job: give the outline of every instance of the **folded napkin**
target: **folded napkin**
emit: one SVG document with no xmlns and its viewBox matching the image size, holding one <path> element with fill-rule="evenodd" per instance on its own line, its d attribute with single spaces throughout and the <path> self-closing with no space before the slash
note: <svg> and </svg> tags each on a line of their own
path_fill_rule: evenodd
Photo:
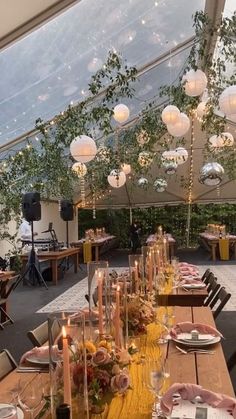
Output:
<svg viewBox="0 0 236 419">
<path fill-rule="evenodd" d="M 177 335 L 181 333 L 189 333 L 193 330 L 197 330 L 199 333 L 204 334 L 211 334 L 215 336 L 223 337 L 221 333 L 218 330 L 211 326 L 200 323 L 184 322 L 180 322 L 182 323 L 177 323 L 170 331 L 170 336 L 173 338 L 177 338 Z"/>
<path fill-rule="evenodd" d="M 183 384 L 177 383 L 173 384 L 163 396 L 160 405 L 161 409 L 164 414 L 168 415 L 172 412 L 173 406 L 173 395 L 176 393 L 180 394 L 180 397 L 185 400 L 192 400 L 199 396 L 201 397 L 202 401 L 208 404 L 213 407 L 218 408 L 223 408 L 229 410 L 232 414 L 233 418 L 236 419 L 236 399 L 230 397 L 223 394 L 211 392 L 211 391 L 203 389 L 201 386 L 194 384 Z"/>
<path fill-rule="evenodd" d="M 194 277 L 196 278 L 187 277 L 183 277 L 183 278 L 180 283 L 181 285 L 188 284 L 201 284 L 205 285 L 201 280 L 201 278 L 198 278 Z"/>
<path fill-rule="evenodd" d="M 33 355 L 40 358 L 41 359 L 48 359 L 49 357 L 49 346 L 43 346 L 41 347 L 35 347 L 31 350 L 27 352 L 21 357 L 20 361 L 20 365 L 25 363 L 30 356 Z M 54 345 L 52 349 L 53 353 L 53 356 L 57 358 L 59 358 L 60 354 L 60 352 L 57 345 L 55 347 Z"/>
<path fill-rule="evenodd" d="M 198 266 L 191 264 L 190 264 L 186 262 L 179 262 L 178 265 L 179 268 L 184 267 L 196 269 L 198 270 L 199 269 Z"/>
</svg>

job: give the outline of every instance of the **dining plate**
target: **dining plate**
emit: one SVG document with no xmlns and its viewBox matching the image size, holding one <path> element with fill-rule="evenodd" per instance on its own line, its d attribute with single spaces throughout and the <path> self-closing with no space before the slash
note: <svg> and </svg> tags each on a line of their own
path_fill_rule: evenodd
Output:
<svg viewBox="0 0 236 419">
<path fill-rule="evenodd" d="M 176 338 L 171 339 L 177 343 L 187 346 L 194 347 L 202 347 L 207 346 L 220 342 L 221 338 L 222 337 L 216 336 L 218 337 L 214 337 L 210 340 L 205 341 L 189 340 L 183 340 Z"/>
<path fill-rule="evenodd" d="M 11 410 L 12 406 L 13 405 L 9 404 L 0 403 L 0 418 L 3 419 L 10 419 L 12 417 L 16 417 L 12 415 L 8 416 L 10 415 L 7 413 L 9 408 L 9 414 L 10 412 L 10 408 Z M 22 410 L 18 407 L 17 408 L 17 419 L 22 419 L 24 418 L 24 414 Z M 1 415 L 1 410 L 3 410 L 4 408 L 5 414 L 6 415 Z"/>
<path fill-rule="evenodd" d="M 203 289 L 207 286 L 203 283 L 187 283 L 185 284 L 181 284 L 182 288 L 189 289 Z"/>
</svg>

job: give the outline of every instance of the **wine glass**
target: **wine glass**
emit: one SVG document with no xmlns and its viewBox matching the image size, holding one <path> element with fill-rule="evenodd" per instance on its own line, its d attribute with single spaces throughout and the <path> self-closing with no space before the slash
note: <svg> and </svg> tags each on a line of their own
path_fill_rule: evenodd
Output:
<svg viewBox="0 0 236 419">
<path fill-rule="evenodd" d="M 168 342 L 167 336 L 169 333 L 170 325 L 172 317 L 169 312 L 168 307 L 164 306 L 158 310 L 156 317 L 156 324 L 158 324 L 159 325 L 161 329 L 159 338 L 157 339 L 157 343 L 160 344 L 164 344 Z"/>
<path fill-rule="evenodd" d="M 157 416 L 162 416 L 163 414 L 160 407 L 160 402 L 162 395 L 162 391 L 165 380 L 165 372 L 164 367 L 163 360 L 162 358 L 158 360 L 147 359 L 143 365 L 143 370 L 142 368 L 143 376 L 143 382 L 145 386 L 155 397 L 155 402 L 152 410 L 154 411 Z"/>
<path fill-rule="evenodd" d="M 35 411 L 43 404 L 44 389 L 41 375 L 39 374 L 31 381 L 24 378 L 20 378 L 18 385 L 18 402 L 20 406 L 24 411 L 29 412 L 30 416 L 30 419 L 33 419 Z"/>
</svg>

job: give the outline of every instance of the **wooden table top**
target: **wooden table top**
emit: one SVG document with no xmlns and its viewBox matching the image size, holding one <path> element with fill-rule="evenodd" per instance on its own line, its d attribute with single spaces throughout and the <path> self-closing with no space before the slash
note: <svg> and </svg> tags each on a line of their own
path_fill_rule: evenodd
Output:
<svg viewBox="0 0 236 419">
<path fill-rule="evenodd" d="M 114 239 L 116 239 L 116 236 L 112 236 L 114 235 L 110 236 L 109 236 L 98 239 L 90 240 L 88 242 L 91 243 L 92 246 L 101 246 L 105 244 L 105 243 Z M 85 240 L 86 239 L 80 239 L 80 240 L 72 242 L 71 241 L 71 246 L 83 246 L 83 243 L 87 242 Z"/>
<path fill-rule="evenodd" d="M 41 259 L 53 259 L 62 258 L 79 253 L 80 250 L 77 248 L 69 248 L 59 251 L 51 251 L 39 252 L 37 253 L 37 257 Z M 22 254 L 21 257 L 23 259 L 28 259 L 29 255 L 28 253 L 26 254 Z"/>
<path fill-rule="evenodd" d="M 235 397 L 233 388 L 227 368 L 220 342 L 211 347 L 216 351 L 212 355 L 204 354 L 188 354 L 184 355 L 177 350 L 173 341 L 169 341 L 168 345 L 162 345 L 162 351 L 166 356 L 169 363 L 170 373 L 170 384 L 178 382 L 189 383 L 196 383 L 209 390 L 226 394 L 231 397 Z M 132 377 L 137 381 L 138 385 L 134 385 L 132 390 L 130 390 L 126 396 L 114 398 L 106 415 L 102 414 L 100 419 L 127 419 L 127 414 L 129 411 L 129 419 L 146 419 L 150 418 L 151 412 L 144 414 L 141 413 L 140 409 L 145 403 L 145 398 L 151 397 L 147 389 L 143 387 L 141 370 L 144 366 L 131 363 L 130 369 Z M 215 324 L 211 310 L 207 307 L 173 307 L 174 323 L 185 321 L 189 321 L 200 322 L 214 326 Z M 0 392 L 2 392 L 15 388 L 18 380 L 21 374 L 16 372 L 12 372 L 0 382 Z M 146 355 L 151 356 L 154 352 L 159 350 L 154 343 L 152 335 L 154 325 L 152 325 L 151 332 L 147 335 L 146 344 L 143 349 Z M 29 380 L 34 379 L 35 373 L 27 373 Z M 46 381 L 48 375 L 43 373 Z"/>
<path fill-rule="evenodd" d="M 0 274 L 0 280 L 6 280 L 14 276 L 15 275 L 15 271 L 1 271 Z"/>
</svg>

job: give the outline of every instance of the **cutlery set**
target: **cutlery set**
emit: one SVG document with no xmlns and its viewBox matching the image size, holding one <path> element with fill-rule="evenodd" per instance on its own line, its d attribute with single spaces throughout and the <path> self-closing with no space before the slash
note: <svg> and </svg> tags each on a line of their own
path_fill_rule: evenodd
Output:
<svg viewBox="0 0 236 419">
<path fill-rule="evenodd" d="M 192 348 L 188 348 L 184 349 L 179 347 L 179 346 L 175 345 L 177 346 L 175 346 L 177 350 L 178 350 L 183 354 L 193 353 L 206 354 L 214 354 L 215 352 L 215 351 L 204 349 Z"/>
</svg>

